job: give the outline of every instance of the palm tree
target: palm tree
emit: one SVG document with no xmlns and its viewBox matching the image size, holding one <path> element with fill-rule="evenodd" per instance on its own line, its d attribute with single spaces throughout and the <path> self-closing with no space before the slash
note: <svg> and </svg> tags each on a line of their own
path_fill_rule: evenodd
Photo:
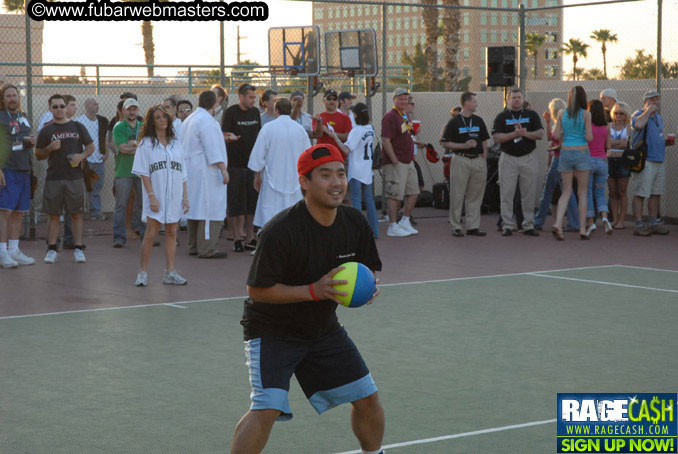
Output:
<svg viewBox="0 0 678 454">
<path fill-rule="evenodd" d="M 444 65 L 445 90 L 454 92 L 457 88 L 458 74 L 459 71 L 457 62 L 459 43 L 459 30 L 461 25 L 459 9 L 446 8 L 443 12 L 444 36 L 443 34 L 444 44 L 444 54 L 443 58 Z M 460 0 L 442 0 L 443 5 L 454 5 L 459 6 Z"/>
<path fill-rule="evenodd" d="M 526 33 L 526 41 L 525 45 L 528 53 L 532 55 L 534 59 L 534 71 L 533 69 L 534 78 L 537 79 L 538 69 L 538 54 L 539 48 L 545 44 L 546 40 L 546 36 L 535 32 L 536 33 Z"/>
<path fill-rule="evenodd" d="M 598 30 L 594 30 L 589 38 L 601 43 L 601 48 L 603 57 L 604 65 L 603 72 L 605 80 L 607 79 L 606 60 L 606 53 L 607 49 L 606 44 L 608 42 L 612 43 L 617 42 L 617 34 L 612 34 L 610 30 L 606 29 L 602 29 Z"/>
<path fill-rule="evenodd" d="M 587 48 L 590 46 L 577 39 L 570 38 L 568 42 L 564 44 L 562 49 L 565 54 L 573 54 L 573 80 L 577 80 L 578 73 L 576 65 L 579 58 L 578 56 L 587 57 Z"/>
<path fill-rule="evenodd" d="M 424 7 L 422 10 L 422 17 L 425 25 L 426 43 L 424 52 L 427 60 L 427 78 L 429 82 L 429 90 L 434 92 L 438 83 L 438 66 L 438 59 L 437 40 L 439 35 L 438 18 L 438 9 L 433 7 Z M 422 4 L 431 5 L 436 5 L 436 0 L 421 0 Z"/>
<path fill-rule="evenodd" d="M 150 65 L 154 65 L 154 55 L 155 47 L 154 49 L 153 27 L 151 21 L 142 21 L 141 27 L 141 31 L 143 39 L 143 43 L 142 45 L 144 53 L 145 61 L 146 65 Z M 153 66 L 149 66 L 147 69 L 147 73 L 149 78 L 153 77 L 154 73 L 154 69 Z"/>
</svg>

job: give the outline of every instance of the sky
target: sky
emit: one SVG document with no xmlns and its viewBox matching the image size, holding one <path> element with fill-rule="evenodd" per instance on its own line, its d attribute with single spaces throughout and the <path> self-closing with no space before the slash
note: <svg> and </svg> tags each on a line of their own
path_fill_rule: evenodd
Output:
<svg viewBox="0 0 678 454">
<path fill-rule="evenodd" d="M 619 42 L 608 45 L 608 72 L 614 76 L 626 57 L 634 55 L 636 49 L 642 48 L 656 56 L 657 0 L 646 1 L 571 8 L 564 8 L 564 41 L 575 37 L 590 44 L 588 57 L 580 60 L 578 66 L 587 68 L 603 66 L 600 45 L 588 37 L 594 29 L 606 28 L 617 34 Z M 43 47 L 43 61 L 49 63 L 68 62 L 144 64 L 141 42 L 140 22 L 46 22 L 45 27 L 45 41 Z M 155 64 L 219 64 L 219 27 L 217 22 L 154 22 L 154 35 L 156 46 Z M 247 37 L 241 41 L 242 58 L 255 60 L 262 64 L 267 64 L 267 28 L 278 26 L 309 25 L 313 22 L 311 2 L 268 0 L 270 15 L 266 22 L 225 22 L 226 46 L 226 64 L 236 63 L 236 26 L 240 25 L 241 36 Z M 670 26 L 678 22 L 678 0 L 663 0 L 663 57 L 671 61 L 678 61 L 678 43 Z M 572 62 L 571 56 L 563 56 L 564 72 L 571 71 Z M 591 0 L 565 0 L 565 4 L 585 3 Z M 93 69 L 88 69 L 88 75 L 94 75 Z"/>
</svg>

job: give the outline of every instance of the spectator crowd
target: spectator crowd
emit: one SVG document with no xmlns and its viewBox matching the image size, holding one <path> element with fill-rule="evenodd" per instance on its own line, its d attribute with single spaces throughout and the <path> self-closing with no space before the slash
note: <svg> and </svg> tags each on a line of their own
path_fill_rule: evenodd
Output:
<svg viewBox="0 0 678 454">
<path fill-rule="evenodd" d="M 219 85 L 200 93 L 197 106 L 175 94 L 144 111 L 135 93 L 122 93 L 114 116 L 109 120 L 99 114 L 99 103 L 94 97 L 84 100 L 85 113 L 77 117 L 77 100 L 71 95 L 53 94 L 48 101 L 48 109 L 33 130 L 21 108 L 18 88 L 8 83 L 0 87 L 0 267 L 11 268 L 36 262 L 19 250 L 20 229 L 36 183 L 32 177 L 32 159 L 48 161 L 40 210 L 48 217 L 46 264 L 57 263 L 60 249 L 72 249 L 75 263 L 86 263 L 83 218 L 105 221 L 101 198 L 107 159 L 114 160 L 113 248 L 125 248 L 132 233 L 141 240 L 141 257 L 136 286 L 148 284 L 147 266 L 153 246 L 159 246 L 158 234 L 164 230 L 166 266 L 162 282 L 181 286 L 188 281 L 174 269 L 178 230 L 188 230 L 188 253 L 200 259 L 225 259 L 228 253 L 219 249 L 217 241 L 224 229 L 235 253 L 257 250 L 257 231 L 277 214 L 302 200 L 296 161 L 313 143 L 337 147 L 344 155 L 349 192 L 344 202 L 365 211 L 374 237 L 379 238 L 379 221 L 373 194 L 374 169 L 381 169 L 387 223 L 386 236 L 403 237 L 419 234 L 412 213 L 425 182 L 415 157 L 421 149 L 431 161 L 439 160 L 432 146 L 418 141 L 419 122 L 413 119 L 414 97 L 404 88 L 395 89 L 392 108 L 381 118 L 381 132 L 378 138 L 367 105 L 354 102 L 354 94 L 327 89 L 323 95 L 324 111 L 314 116 L 303 111 L 304 93 L 296 90 L 286 97 L 273 90 L 263 91 L 257 103 L 258 89 L 247 82 L 237 87 L 238 104 L 228 105 L 228 92 Z M 660 110 L 660 93 L 651 91 L 643 94 L 643 106 L 634 112 L 628 104 L 619 100 L 615 89 L 604 89 L 598 99 L 589 100 L 581 85 L 570 89 L 567 100 L 554 98 L 541 116 L 529 107 L 520 88 L 507 90 L 506 108 L 497 114 L 489 128 L 479 115 L 476 93 L 464 92 L 441 133 L 440 142 L 449 161 L 450 231 L 453 237 L 488 235 L 480 227 L 480 212 L 487 185 L 489 140 L 499 152 L 498 173 L 501 236 L 508 237 L 516 232 L 537 237 L 551 212 L 553 238 L 564 241 L 566 231 L 577 231 L 581 239 L 588 240 L 599 226 L 609 235 L 624 228 L 630 197 L 635 236 L 664 235 L 670 232 L 660 221 L 659 208 L 666 182 L 665 147 L 674 145 L 675 135 L 666 133 Z M 548 140 L 548 170 L 541 192 L 537 141 Z M 627 160 L 628 150 L 646 148 L 642 166 L 631 173 Z M 64 236 L 59 240 L 60 221 L 64 222 Z M 642 218 L 645 204 L 649 216 Z"/>
</svg>

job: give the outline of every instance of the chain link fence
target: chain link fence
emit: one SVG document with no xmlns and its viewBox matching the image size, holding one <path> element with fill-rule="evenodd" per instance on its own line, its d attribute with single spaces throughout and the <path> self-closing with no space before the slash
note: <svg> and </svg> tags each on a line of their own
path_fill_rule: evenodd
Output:
<svg viewBox="0 0 678 454">
<path fill-rule="evenodd" d="M 241 82 L 253 83 L 261 92 L 271 87 L 284 95 L 300 88 L 306 94 L 307 112 L 316 113 L 324 111 L 322 91 L 329 88 L 350 91 L 370 107 L 372 121 L 379 135 L 382 115 L 392 106 L 392 92 L 401 85 L 412 92 L 416 107 L 411 117 L 422 122 L 418 141 L 432 144 L 442 156 L 439 138 L 453 107 L 458 106 L 461 93 L 466 89 L 478 93 L 478 112 L 490 130 L 496 115 L 503 109 L 503 89 L 485 86 L 486 51 L 489 46 L 516 46 L 516 85 L 522 85 L 532 109 L 542 114 L 552 98 L 565 98 L 572 85 L 582 85 L 590 98 L 597 98 L 601 90 L 614 87 L 620 100 L 630 104 L 632 111 L 642 107 L 642 94 L 647 90 L 661 89 L 665 134 L 674 133 L 678 125 L 678 48 L 667 25 L 678 22 L 678 0 L 611 2 L 593 5 L 563 5 L 561 0 L 524 0 L 522 7 L 518 0 L 424 0 L 420 3 L 367 1 L 333 3 L 322 0 L 307 4 L 312 11 L 312 22 L 321 30 L 320 57 L 324 62 L 323 33 L 334 30 L 372 28 L 376 31 L 379 72 L 375 79 L 325 74 L 322 68 L 317 79 L 270 73 L 265 65 L 154 65 L 151 77 L 147 65 L 72 63 L 60 65 L 43 62 L 42 45 L 50 39 L 42 24 L 30 21 L 31 41 L 26 47 L 26 21 L 22 14 L 0 14 L 0 80 L 20 86 L 23 110 L 31 116 L 34 128 L 48 108 L 47 100 L 53 92 L 76 96 L 79 116 L 84 113 L 84 101 L 91 97 L 99 102 L 99 114 L 111 119 L 123 91 L 137 93 L 142 112 L 172 95 L 197 105 L 197 93 L 219 82 L 232 94 Z M 675 148 L 667 148 L 667 188 L 661 204 L 661 214 L 678 220 L 678 161 Z M 103 211 L 109 214 L 109 221 L 87 220 L 85 233 L 112 233 L 114 160 L 107 159 L 102 196 Z M 429 162 L 421 151 L 417 157 L 426 191 L 433 192 L 433 185 L 445 181 L 443 162 Z M 39 185 L 34 201 L 35 214 L 39 212 L 46 162 L 33 162 Z M 426 206 L 417 207 L 415 217 L 447 216 L 447 211 Z M 539 141 L 537 151 L 544 176 L 548 157 L 546 140 Z M 42 238 L 47 230 L 39 213 L 25 223 L 36 221 L 34 234 Z M 382 192 L 379 172 L 374 183 L 377 200 Z M 489 162 L 488 182 L 496 173 L 494 158 Z M 661 78 L 656 77 L 657 54 L 661 53 Z M 192 42 L 191 46 L 218 46 L 218 42 Z M 485 202 L 484 212 L 495 212 L 497 205 Z M 658 41 L 659 17 L 665 26 Z M 267 46 L 262 38 L 250 46 Z M 229 103 L 237 102 L 237 95 L 229 94 Z M 26 52 L 30 48 L 30 65 L 26 65 Z"/>
</svg>

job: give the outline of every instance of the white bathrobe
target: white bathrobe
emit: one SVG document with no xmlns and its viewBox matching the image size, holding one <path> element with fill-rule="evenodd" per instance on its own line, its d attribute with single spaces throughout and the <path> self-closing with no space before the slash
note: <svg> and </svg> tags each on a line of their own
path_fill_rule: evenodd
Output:
<svg viewBox="0 0 678 454">
<path fill-rule="evenodd" d="M 204 108 L 199 108 L 183 121 L 180 135 L 187 169 L 187 189 L 190 207 L 187 218 L 191 220 L 221 221 L 225 218 L 227 198 L 227 186 L 223 182 L 223 177 L 217 163 L 222 162 L 227 166 L 227 156 L 224 138 L 219 124 Z"/>
<path fill-rule="evenodd" d="M 281 115 L 276 119 L 264 125 L 260 131 L 250 156 L 248 167 L 255 172 L 259 172 L 263 170 L 262 183 L 254 217 L 254 225 L 262 227 L 279 212 L 293 205 L 302 199 L 301 189 L 298 181 L 297 164 L 299 156 L 311 145 L 306 129 L 287 115 Z"/>
</svg>

